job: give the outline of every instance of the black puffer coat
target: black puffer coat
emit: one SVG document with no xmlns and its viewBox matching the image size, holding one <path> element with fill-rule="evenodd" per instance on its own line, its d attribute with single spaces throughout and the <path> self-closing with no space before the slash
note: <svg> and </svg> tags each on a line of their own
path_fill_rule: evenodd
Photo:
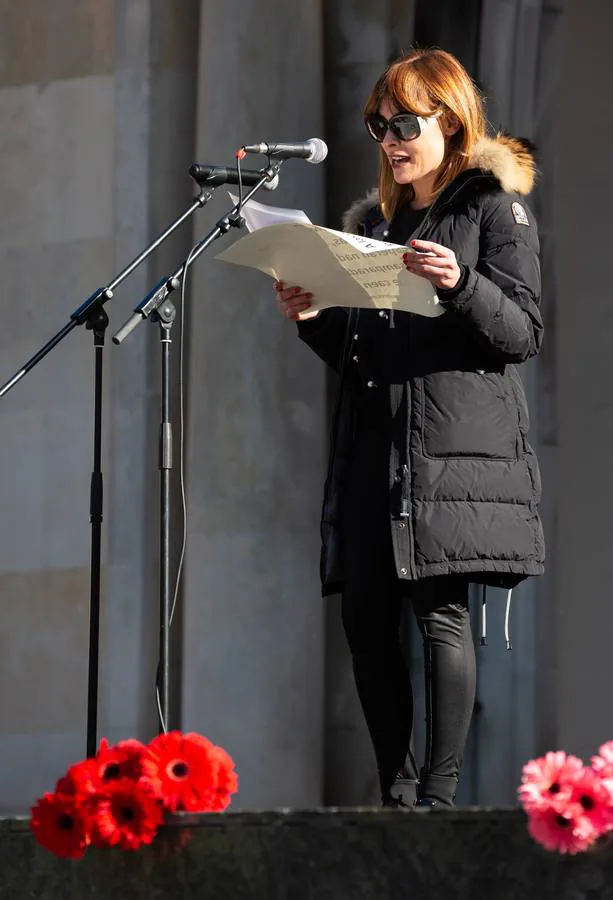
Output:
<svg viewBox="0 0 613 900">
<path fill-rule="evenodd" d="M 389 511 L 398 577 L 410 581 L 430 576 L 466 573 L 476 582 L 510 588 L 523 578 L 543 572 L 544 542 L 537 506 L 540 498 L 540 477 L 536 458 L 527 440 L 528 412 L 522 383 L 515 366 L 538 353 L 544 329 L 539 311 L 540 285 L 537 227 L 521 196 L 532 188 L 534 163 L 527 149 L 518 141 L 501 136 L 481 142 L 469 167 L 437 199 L 412 238 L 430 240 L 454 249 L 464 276 L 455 291 L 438 293 L 447 313 L 434 319 L 401 312 L 385 312 L 377 321 L 382 329 L 394 328 L 394 359 L 388 361 L 389 383 L 382 384 L 359 364 L 360 314 L 337 306 L 298 326 L 299 336 L 341 376 L 323 510 L 321 575 L 324 595 L 342 590 L 343 578 L 339 548 L 339 528 L 344 482 L 355 426 L 355 394 L 349 387 L 351 379 L 359 377 L 365 389 L 389 391 L 392 436 L 389 466 Z M 345 219 L 344 229 L 384 239 L 388 228 L 376 204 L 376 193 L 352 207 Z"/>
</svg>

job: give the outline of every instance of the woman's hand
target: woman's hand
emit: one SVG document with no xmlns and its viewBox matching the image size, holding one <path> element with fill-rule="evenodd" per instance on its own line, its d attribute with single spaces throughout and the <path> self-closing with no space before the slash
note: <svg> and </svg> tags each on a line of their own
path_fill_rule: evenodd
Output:
<svg viewBox="0 0 613 900">
<path fill-rule="evenodd" d="M 439 244 L 428 241 L 416 240 L 410 242 L 410 247 L 417 251 L 426 251 L 413 253 L 407 252 L 402 258 L 408 271 L 426 279 L 436 287 L 447 290 L 455 288 L 459 281 L 462 273 L 457 261 L 454 251 Z"/>
<path fill-rule="evenodd" d="M 318 309 L 309 313 L 308 311 L 311 306 L 312 293 L 304 292 L 302 288 L 296 286 L 286 287 L 283 282 L 275 282 L 274 286 L 276 294 L 277 305 L 281 313 L 287 318 L 291 320 L 303 320 L 315 318 L 319 313 Z"/>
</svg>

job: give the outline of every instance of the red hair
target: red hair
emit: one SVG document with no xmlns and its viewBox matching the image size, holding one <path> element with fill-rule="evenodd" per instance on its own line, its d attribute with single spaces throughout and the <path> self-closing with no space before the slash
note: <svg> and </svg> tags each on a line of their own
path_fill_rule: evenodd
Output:
<svg viewBox="0 0 613 900">
<path fill-rule="evenodd" d="M 459 125 L 458 129 L 448 140 L 445 155 L 434 184 L 434 197 L 440 194 L 454 178 L 467 168 L 475 145 L 487 133 L 482 97 L 467 71 L 453 55 L 438 49 L 415 49 L 391 64 L 377 81 L 365 106 L 364 115 L 378 111 L 385 98 L 400 110 L 408 111 L 424 117 L 439 113 L 443 116 L 453 114 Z M 413 197 L 412 186 L 396 184 L 386 153 L 380 148 L 379 191 L 381 207 L 384 215 L 389 221 L 400 206 Z"/>
</svg>

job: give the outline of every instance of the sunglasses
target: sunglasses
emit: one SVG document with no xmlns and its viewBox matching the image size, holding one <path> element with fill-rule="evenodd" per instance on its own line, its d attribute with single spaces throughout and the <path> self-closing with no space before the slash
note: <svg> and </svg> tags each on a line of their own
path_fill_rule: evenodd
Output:
<svg viewBox="0 0 613 900">
<path fill-rule="evenodd" d="M 411 141 L 420 136 L 422 128 L 428 120 L 412 113 L 398 113 L 387 119 L 378 113 L 371 113 L 365 117 L 365 124 L 370 137 L 377 142 L 382 143 L 389 129 L 396 139 L 400 141 Z"/>
</svg>

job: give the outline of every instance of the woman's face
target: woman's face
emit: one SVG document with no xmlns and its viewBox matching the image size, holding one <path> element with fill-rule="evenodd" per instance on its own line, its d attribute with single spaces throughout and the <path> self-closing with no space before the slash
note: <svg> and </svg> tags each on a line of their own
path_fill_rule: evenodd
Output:
<svg viewBox="0 0 613 900">
<path fill-rule="evenodd" d="M 444 159 L 446 142 L 441 126 L 442 117 L 431 117 L 423 124 L 419 137 L 409 141 L 401 141 L 388 130 L 381 145 L 389 161 L 396 182 L 400 184 L 413 184 L 434 182 L 436 174 Z M 379 114 L 387 119 L 403 110 L 398 109 L 385 97 L 378 110 Z"/>
</svg>

